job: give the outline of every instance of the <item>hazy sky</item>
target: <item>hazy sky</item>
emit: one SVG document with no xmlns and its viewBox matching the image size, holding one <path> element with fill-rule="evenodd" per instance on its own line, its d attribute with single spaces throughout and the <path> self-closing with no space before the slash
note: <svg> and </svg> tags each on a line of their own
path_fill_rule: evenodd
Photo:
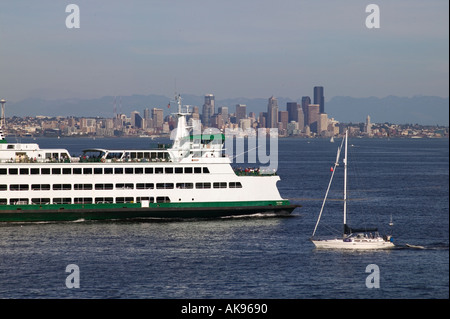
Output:
<svg viewBox="0 0 450 319">
<path fill-rule="evenodd" d="M 17 101 L 30 97 L 41 97 L 49 99 L 78 97 L 85 98 L 139 94 L 157 94 L 172 96 L 176 86 L 177 92 L 201 95 L 212 92 L 219 99 L 239 97 L 287 97 L 295 99 L 305 95 L 313 96 L 313 87 L 317 85 L 325 86 L 325 100 L 338 95 L 358 97 L 397 95 L 401 96 L 428 95 L 449 97 L 449 0 L 331 1 L 267 0 L 160 0 L 130 1 L 82 0 L 0 0 L 0 98 Z M 66 28 L 66 6 L 72 2 L 80 7 L 80 29 Z M 380 10 L 380 29 L 366 28 L 366 5 L 376 3 Z"/>
</svg>

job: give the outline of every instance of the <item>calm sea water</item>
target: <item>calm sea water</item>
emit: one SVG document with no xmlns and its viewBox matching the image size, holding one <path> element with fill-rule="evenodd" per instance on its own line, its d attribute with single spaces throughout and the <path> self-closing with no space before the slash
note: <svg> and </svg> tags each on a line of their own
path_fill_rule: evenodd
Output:
<svg viewBox="0 0 450 319">
<path fill-rule="evenodd" d="M 291 217 L 258 217 L 187 221 L 91 222 L 86 221 L 58 223 L 0 224 L 0 298 L 231 298 L 323 299 L 328 298 L 382 299 L 393 298 L 449 298 L 449 139 L 351 139 L 349 162 L 349 224 L 354 225 L 376 225 L 382 230 L 393 234 L 398 248 L 391 251 L 356 252 L 323 251 L 315 249 L 309 239 L 313 231 L 339 142 L 332 143 L 324 139 L 279 139 L 279 189 L 282 196 L 302 205 Z M 36 140 L 43 147 L 64 147 L 75 153 L 86 147 L 122 148 L 137 148 L 154 142 L 147 139 L 78 139 L 74 138 L 48 139 Z M 339 231 L 342 227 L 342 202 L 335 200 L 328 203 L 318 233 L 323 235 Z M 80 288 L 66 288 L 66 267 L 69 263 L 79 266 Z M 379 288 L 367 288 L 366 279 L 370 275 L 365 268 L 372 263 L 379 267 Z M 341 198 L 342 176 L 337 172 L 335 184 L 330 193 L 331 200 Z M 407 249 L 406 244 L 419 245 L 425 249 Z M 394 227 L 387 226 L 392 217 Z"/>
</svg>

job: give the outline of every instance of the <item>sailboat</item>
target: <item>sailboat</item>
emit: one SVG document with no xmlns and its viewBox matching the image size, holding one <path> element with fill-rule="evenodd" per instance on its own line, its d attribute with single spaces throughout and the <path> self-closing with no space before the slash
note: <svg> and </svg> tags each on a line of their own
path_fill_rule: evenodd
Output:
<svg viewBox="0 0 450 319">
<path fill-rule="evenodd" d="M 368 229 L 360 229 L 352 228 L 347 225 L 347 159 L 348 137 L 348 131 L 346 131 L 345 136 L 338 149 L 334 165 L 331 169 L 332 173 L 319 215 L 311 239 L 316 248 L 339 249 L 367 250 L 380 249 L 387 249 L 394 248 L 393 239 L 391 236 L 381 236 L 376 228 Z M 343 143 L 345 143 L 345 154 L 343 162 L 344 166 L 344 186 L 343 229 L 342 237 L 336 237 L 329 239 L 319 239 L 314 237 L 321 218 L 328 194 L 336 169 L 339 165 L 339 159 Z"/>
</svg>

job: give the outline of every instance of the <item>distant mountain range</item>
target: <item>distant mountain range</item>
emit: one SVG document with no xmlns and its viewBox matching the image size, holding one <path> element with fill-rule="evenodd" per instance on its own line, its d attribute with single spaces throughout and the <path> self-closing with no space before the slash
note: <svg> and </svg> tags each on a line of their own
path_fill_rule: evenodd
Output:
<svg viewBox="0 0 450 319">
<path fill-rule="evenodd" d="M 382 123 L 386 122 L 400 124 L 442 125 L 449 126 L 449 99 L 435 96 L 423 96 L 405 97 L 389 96 L 382 98 L 373 97 L 361 98 L 356 98 L 344 96 L 336 96 L 325 102 L 325 110 L 328 116 L 345 123 L 351 122 L 355 123 L 364 122 L 367 116 L 370 115 L 372 123 Z M 166 107 L 172 98 L 160 95 L 149 94 L 151 95 L 136 95 L 117 97 L 107 96 L 96 99 L 61 99 L 57 100 L 33 99 L 28 99 L 17 102 L 6 102 L 6 116 L 10 117 L 15 115 L 20 117 L 41 115 L 56 116 L 113 117 L 115 107 L 117 112 L 129 115 L 133 111 L 139 111 L 142 115 L 144 109 L 157 107 L 163 109 L 165 115 L 176 111 L 176 106 L 173 102 L 170 108 Z M 267 110 L 268 97 L 266 98 L 232 98 L 219 100 L 215 102 L 216 109 L 221 106 L 228 106 L 230 114 L 235 112 L 235 104 L 247 104 L 247 113 L 252 112 L 259 113 Z M 204 97 L 182 93 L 183 104 L 198 106 L 201 114 Z M 295 99 L 277 97 L 279 110 L 286 110 L 286 102 L 300 102 L 301 98 Z"/>
</svg>

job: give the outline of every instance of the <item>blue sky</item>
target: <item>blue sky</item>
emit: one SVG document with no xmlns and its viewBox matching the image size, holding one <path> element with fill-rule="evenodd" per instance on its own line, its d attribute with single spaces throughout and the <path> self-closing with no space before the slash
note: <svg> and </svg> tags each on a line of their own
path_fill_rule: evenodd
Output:
<svg viewBox="0 0 450 319">
<path fill-rule="evenodd" d="M 1 0 L 0 5 L 0 96 L 14 102 L 31 97 L 51 99 L 79 97 L 86 98 L 139 94 L 157 94 L 172 96 L 175 88 L 180 92 L 201 95 L 212 92 L 219 99 L 239 97 L 264 97 L 277 96 L 295 99 L 305 95 L 312 96 L 314 85 L 325 86 L 325 100 L 335 96 L 369 97 L 432 95 L 448 97 L 449 77 L 449 2 L 445 0 L 365 1 L 233 0 L 164 0 L 131 1 L 77 0 L 64 1 L 56 0 Z M 380 29 L 369 29 L 365 27 L 366 5 L 376 3 L 380 9 Z M 80 29 L 66 29 L 66 6 L 71 3 L 77 4 L 80 9 Z"/>
</svg>

